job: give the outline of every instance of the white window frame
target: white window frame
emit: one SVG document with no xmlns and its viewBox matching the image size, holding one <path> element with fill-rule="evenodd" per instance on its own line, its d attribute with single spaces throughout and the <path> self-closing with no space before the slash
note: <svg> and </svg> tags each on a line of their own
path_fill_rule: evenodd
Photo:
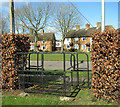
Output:
<svg viewBox="0 0 120 107">
<path fill-rule="evenodd" d="M 31 43 L 35 43 L 36 42 L 32 40 Z"/>
<path fill-rule="evenodd" d="M 66 47 L 68 50 L 70 48 L 70 45 L 68 44 L 67 43 Z M 68 47 L 69 47 L 69 48 L 68 48 Z"/>
<path fill-rule="evenodd" d="M 56 46 L 60 46 L 60 45 L 59 41 L 57 44 L 56 42 Z"/>
<path fill-rule="evenodd" d="M 86 37 L 83 37 L 82 36 L 82 41 L 87 41 L 86 40 Z M 85 40 L 83 39 L 85 38 Z"/>
<path fill-rule="evenodd" d="M 81 47 L 82 49 L 86 49 L 86 44 L 82 44 Z"/>
<path fill-rule="evenodd" d="M 33 45 L 31 45 L 30 48 L 32 50 L 34 50 L 35 49 Z"/>
<path fill-rule="evenodd" d="M 78 38 L 74 38 L 74 41 L 78 41 L 80 39 Z"/>
<path fill-rule="evenodd" d="M 46 43 L 46 40 L 42 40 L 41 43 Z"/>
<path fill-rule="evenodd" d="M 77 44 L 74 45 L 75 49 L 79 49 L 79 45 Z"/>
<path fill-rule="evenodd" d="M 46 50 L 47 48 L 47 46 L 41 46 L 41 50 Z M 42 48 L 45 47 L 45 49 Z"/>
</svg>

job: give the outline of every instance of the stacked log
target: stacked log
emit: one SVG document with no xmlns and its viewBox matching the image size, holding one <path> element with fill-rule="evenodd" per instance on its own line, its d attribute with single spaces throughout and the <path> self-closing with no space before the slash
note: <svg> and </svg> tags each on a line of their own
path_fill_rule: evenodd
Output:
<svg viewBox="0 0 120 107">
<path fill-rule="evenodd" d="M 115 101 L 119 102 L 120 98 L 120 64 L 119 66 L 120 58 L 120 29 L 119 29 L 115 31 L 104 31 L 103 33 L 99 32 L 95 33 L 92 37 L 93 42 L 92 43 L 92 53 L 91 57 L 92 63 L 92 75 L 93 73 L 92 80 L 92 89 L 95 97 L 100 98 L 107 99 L 105 100 L 111 101 Z"/>
<path fill-rule="evenodd" d="M 22 59 L 17 57 L 21 57 L 15 54 L 18 52 L 28 52 L 30 48 L 30 43 L 29 36 L 22 35 L 8 34 L 4 34 L 6 35 L 2 35 L 2 88 L 9 89 L 13 89 L 17 88 L 18 84 L 18 73 L 16 69 L 15 68 L 15 64 L 18 65 L 20 64 L 22 60 L 20 60 Z M 27 56 L 23 58 L 25 58 L 24 62 L 26 60 Z"/>
</svg>

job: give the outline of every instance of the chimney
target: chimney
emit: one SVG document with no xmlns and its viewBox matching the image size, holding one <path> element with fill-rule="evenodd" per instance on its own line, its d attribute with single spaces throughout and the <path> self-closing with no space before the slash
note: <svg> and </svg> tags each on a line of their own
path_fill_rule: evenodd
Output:
<svg viewBox="0 0 120 107">
<path fill-rule="evenodd" d="M 76 25 L 76 30 L 77 32 L 80 28 L 80 25 Z"/>
<path fill-rule="evenodd" d="M 101 22 L 97 22 L 97 29 L 101 27 Z"/>
<path fill-rule="evenodd" d="M 41 35 L 45 34 L 44 33 L 44 29 L 41 30 Z"/>
<path fill-rule="evenodd" d="M 87 23 L 85 26 L 86 30 L 90 28 L 90 24 Z"/>
</svg>

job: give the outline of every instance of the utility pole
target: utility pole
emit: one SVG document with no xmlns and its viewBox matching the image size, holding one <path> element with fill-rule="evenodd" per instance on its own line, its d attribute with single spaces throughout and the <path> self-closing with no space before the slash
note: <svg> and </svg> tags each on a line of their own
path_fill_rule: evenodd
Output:
<svg viewBox="0 0 120 107">
<path fill-rule="evenodd" d="M 15 33 L 15 26 L 14 13 L 14 1 L 13 0 L 9 0 L 9 9 L 10 21 L 10 33 Z"/>
<path fill-rule="evenodd" d="M 105 0 L 102 0 L 102 24 L 101 28 L 102 27 L 101 29 L 102 33 L 105 29 Z"/>
</svg>

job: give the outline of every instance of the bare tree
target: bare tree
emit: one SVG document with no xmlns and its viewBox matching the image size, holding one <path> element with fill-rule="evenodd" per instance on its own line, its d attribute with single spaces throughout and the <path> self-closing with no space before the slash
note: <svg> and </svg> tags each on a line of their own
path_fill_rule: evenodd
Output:
<svg viewBox="0 0 120 107">
<path fill-rule="evenodd" d="M 30 4 L 26 5 L 22 6 L 24 7 L 17 8 L 15 9 L 15 13 L 16 15 L 23 24 L 23 28 L 24 27 L 30 30 L 33 30 L 35 35 L 35 48 L 37 45 L 37 39 L 38 31 L 39 31 L 45 27 L 48 21 L 50 14 L 51 7 L 49 3 L 40 3 L 39 5 L 35 5 L 35 6 Z"/>
<path fill-rule="evenodd" d="M 80 26 L 82 23 L 82 19 L 77 10 L 71 5 L 67 3 L 65 4 L 66 3 L 62 3 L 56 6 L 55 7 L 56 12 L 54 14 L 54 25 L 58 30 L 58 31 L 62 33 L 62 40 L 63 38 L 62 43 L 61 51 L 63 51 L 64 46 L 64 42 L 67 32 L 68 32 L 74 28 L 75 26 L 79 24 Z"/>
<path fill-rule="evenodd" d="M 20 22 L 17 16 L 15 16 L 15 27 L 18 34 L 20 33 Z"/>
<path fill-rule="evenodd" d="M 4 15 L 3 16 L 1 12 L 0 15 L 0 30 L 1 34 L 4 34 L 9 32 L 9 17 Z"/>
<path fill-rule="evenodd" d="M 18 16 L 15 16 L 15 26 L 17 33 L 17 34 L 22 33 L 23 34 L 28 32 L 26 31 L 30 31 L 28 30 L 27 29 L 24 25 L 19 19 Z"/>
</svg>

